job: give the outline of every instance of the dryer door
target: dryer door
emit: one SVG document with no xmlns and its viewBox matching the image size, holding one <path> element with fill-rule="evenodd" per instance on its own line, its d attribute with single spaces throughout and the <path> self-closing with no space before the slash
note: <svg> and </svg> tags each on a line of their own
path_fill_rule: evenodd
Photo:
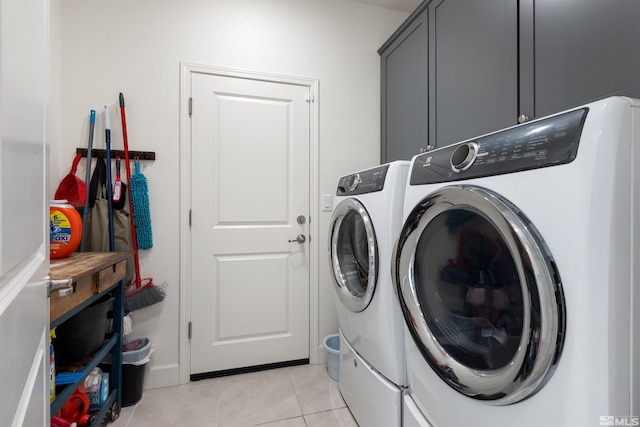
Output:
<svg viewBox="0 0 640 427">
<path fill-rule="evenodd" d="M 495 404 L 510 404 L 526 398 L 541 388 L 551 375 L 559 358 L 563 344 L 565 321 L 564 299 L 559 276 L 549 250 L 534 227 L 524 215 L 506 199 L 488 190 L 474 186 L 456 185 L 442 188 L 428 196 L 414 208 L 405 223 L 393 255 L 393 272 L 396 289 L 408 328 L 426 360 L 444 381 L 463 394 Z"/>
<path fill-rule="evenodd" d="M 333 214 L 330 226 L 330 264 L 332 268 L 337 294 L 344 305 L 353 312 L 360 312 L 368 306 L 374 294 L 377 278 L 378 255 L 376 238 L 371 218 L 363 205 L 357 199 L 349 198 L 339 203 Z"/>
</svg>

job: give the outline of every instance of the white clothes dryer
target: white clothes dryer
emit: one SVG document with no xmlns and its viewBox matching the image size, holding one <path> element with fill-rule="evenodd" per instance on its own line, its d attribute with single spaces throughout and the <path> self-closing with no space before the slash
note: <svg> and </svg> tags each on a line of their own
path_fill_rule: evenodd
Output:
<svg viewBox="0 0 640 427">
<path fill-rule="evenodd" d="M 330 262 L 334 279 L 335 299 L 339 323 L 340 337 L 339 388 L 356 421 L 363 426 L 399 426 L 401 421 L 402 395 L 406 382 L 403 330 L 403 320 L 392 284 L 390 267 L 392 249 L 402 225 L 403 198 L 410 161 L 397 161 L 341 177 L 338 182 L 336 204 L 331 221 L 329 234 Z"/>
<path fill-rule="evenodd" d="M 392 257 L 394 283 L 405 320 L 405 336 L 409 393 L 405 400 L 405 425 L 419 425 L 426 420 L 435 426 L 587 426 L 640 424 L 640 272 L 640 101 L 614 97 L 413 157 L 405 200 L 405 221 Z"/>
</svg>

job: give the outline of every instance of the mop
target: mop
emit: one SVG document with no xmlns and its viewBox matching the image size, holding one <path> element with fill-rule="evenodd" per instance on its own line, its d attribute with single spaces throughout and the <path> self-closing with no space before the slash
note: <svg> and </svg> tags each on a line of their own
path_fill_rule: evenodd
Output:
<svg viewBox="0 0 640 427">
<path fill-rule="evenodd" d="M 134 183 L 132 179 L 131 173 L 126 122 L 124 95 L 120 93 L 119 98 L 121 114 L 127 180 L 129 184 L 128 198 L 130 210 L 130 216 L 135 269 L 135 279 L 129 287 L 133 289 L 125 293 L 125 309 L 128 311 L 134 311 L 157 303 L 163 301 L 166 295 L 164 289 L 155 286 L 151 278 L 141 278 L 140 273 L 138 250 L 137 237 L 135 222 L 136 210 L 133 200 L 135 190 L 137 196 L 139 191 L 143 191 L 146 187 L 142 189 L 134 189 Z M 148 208 L 148 198 L 147 200 L 147 210 Z"/>
<path fill-rule="evenodd" d="M 148 249 L 152 248 L 153 244 L 150 212 L 149 208 L 148 187 L 146 177 L 140 171 L 140 166 L 137 157 L 134 164 L 135 168 L 135 174 L 131 176 L 129 184 L 131 193 L 131 197 L 133 209 L 136 213 L 134 219 L 136 231 L 137 243 L 139 249 Z"/>
</svg>

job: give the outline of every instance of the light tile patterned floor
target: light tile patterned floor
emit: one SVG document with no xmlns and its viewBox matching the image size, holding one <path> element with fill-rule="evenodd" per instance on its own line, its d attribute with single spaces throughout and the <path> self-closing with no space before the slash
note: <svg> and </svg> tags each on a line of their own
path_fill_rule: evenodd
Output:
<svg viewBox="0 0 640 427">
<path fill-rule="evenodd" d="M 330 378 L 324 365 L 304 365 L 198 381 L 179 386 L 144 391 L 142 398 L 136 405 L 122 409 L 119 419 L 108 425 L 112 427 L 162 427 L 187 426 L 220 427 L 264 426 L 273 427 L 358 427 L 338 390 L 338 383 Z"/>
</svg>

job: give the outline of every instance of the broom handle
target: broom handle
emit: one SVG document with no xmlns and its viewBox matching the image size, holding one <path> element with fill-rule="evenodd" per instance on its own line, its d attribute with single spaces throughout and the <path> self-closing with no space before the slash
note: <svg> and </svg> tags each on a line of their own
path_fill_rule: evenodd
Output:
<svg viewBox="0 0 640 427">
<path fill-rule="evenodd" d="M 134 254 L 135 278 L 136 288 L 139 288 L 141 284 L 138 250 L 137 243 L 137 238 L 134 221 L 134 210 L 132 202 L 131 187 L 127 193 L 130 212 L 130 219 L 132 239 L 132 243 Z M 131 185 L 131 170 L 129 154 L 127 131 L 126 125 L 125 104 L 123 93 L 119 93 L 119 98 L 123 136 L 125 161 L 126 165 L 127 184 Z"/>
<path fill-rule="evenodd" d="M 108 207 L 109 233 L 109 251 L 115 251 L 114 223 L 112 201 L 112 187 L 111 164 L 111 135 L 110 117 L 108 108 L 105 104 L 104 110 L 105 130 L 106 150 L 106 154 L 108 166 L 106 171 L 107 175 L 107 183 L 106 188 Z"/>
<path fill-rule="evenodd" d="M 90 124 L 87 157 L 86 167 L 85 184 L 89 187 L 91 176 L 91 162 L 93 145 L 94 129 L 95 127 L 96 111 L 91 109 L 90 114 Z M 81 240 L 81 247 L 80 251 L 84 253 L 85 249 L 89 209 L 89 191 L 87 191 L 85 201 L 83 212 L 83 228 Z"/>
</svg>

